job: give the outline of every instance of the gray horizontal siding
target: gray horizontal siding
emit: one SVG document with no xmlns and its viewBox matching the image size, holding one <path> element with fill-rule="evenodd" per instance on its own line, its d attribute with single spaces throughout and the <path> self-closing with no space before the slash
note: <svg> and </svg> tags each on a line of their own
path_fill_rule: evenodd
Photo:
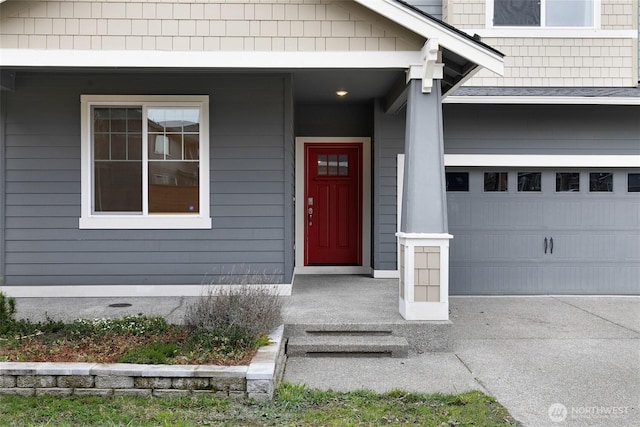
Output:
<svg viewBox="0 0 640 427">
<path fill-rule="evenodd" d="M 284 157 L 284 104 L 286 76 L 237 76 L 110 74 L 42 74 L 18 73 L 16 93 L 7 93 L 6 148 L 6 231 L 4 235 L 6 251 L 5 284 L 13 285 L 197 284 L 214 280 L 216 275 L 244 269 L 274 274 L 274 280 L 281 281 L 292 272 L 285 272 L 285 246 L 284 213 L 285 181 L 290 184 L 292 178 L 285 176 Z M 79 230 L 80 196 L 80 94 L 210 94 L 210 165 L 212 230 Z"/>
<path fill-rule="evenodd" d="M 457 153 L 472 154 L 476 153 L 493 154 L 640 154 L 640 122 L 638 118 L 640 110 L 637 106 L 538 105 L 444 105 L 444 126 L 445 152 L 451 154 Z"/>
<path fill-rule="evenodd" d="M 396 246 L 397 218 L 397 154 L 404 152 L 405 117 L 403 112 L 397 115 L 387 115 L 382 112 L 378 105 L 375 111 L 374 162 L 374 197 L 373 242 L 374 270 L 397 270 Z"/>
</svg>

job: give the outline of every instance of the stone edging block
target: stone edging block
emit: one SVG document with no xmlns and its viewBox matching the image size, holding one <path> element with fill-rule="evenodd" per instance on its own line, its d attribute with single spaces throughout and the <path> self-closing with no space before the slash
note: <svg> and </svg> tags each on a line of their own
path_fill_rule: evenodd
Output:
<svg viewBox="0 0 640 427">
<path fill-rule="evenodd" d="M 277 384 L 281 377 L 286 357 L 284 353 L 284 326 L 282 325 L 269 335 L 271 344 L 260 348 L 248 366 L 184 365 L 160 365 L 33 362 L 0 362 L 0 394 L 41 395 L 116 395 L 173 396 L 208 393 L 233 397 L 246 397 L 264 400 L 272 398 Z"/>
</svg>

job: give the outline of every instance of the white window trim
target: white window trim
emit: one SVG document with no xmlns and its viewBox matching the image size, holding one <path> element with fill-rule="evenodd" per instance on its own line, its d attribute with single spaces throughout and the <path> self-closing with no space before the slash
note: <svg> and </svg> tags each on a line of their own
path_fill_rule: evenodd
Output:
<svg viewBox="0 0 640 427">
<path fill-rule="evenodd" d="M 486 28 L 494 30 L 503 30 L 508 33 L 510 37 L 514 36 L 513 32 L 527 32 L 530 36 L 535 37 L 533 34 L 537 33 L 537 37 L 545 37 L 540 32 L 544 31 L 545 33 L 551 30 L 555 32 L 563 32 L 570 33 L 574 32 L 580 38 L 579 34 L 588 31 L 599 30 L 601 27 L 601 0 L 593 0 L 593 5 L 594 9 L 593 16 L 593 25 L 581 27 L 562 27 L 552 26 L 550 27 L 545 25 L 546 0 L 541 2 L 541 15 L 540 17 L 541 23 L 539 27 L 529 26 L 493 26 L 494 4 L 494 0 L 486 0 L 485 14 Z"/>
<path fill-rule="evenodd" d="M 79 222 L 79 229 L 210 229 L 213 225 L 210 217 L 209 150 L 209 97 L 205 95 L 174 96 L 156 95 L 139 96 L 135 95 L 81 95 L 81 215 Z M 108 105 L 127 106 L 142 105 L 146 107 L 153 106 L 198 106 L 201 110 L 199 195 L 200 205 L 200 212 L 196 214 L 157 214 L 149 215 L 94 213 L 92 208 L 93 190 L 93 170 L 91 126 L 91 107 Z M 147 178 L 143 171 L 143 185 L 147 184 Z"/>
</svg>

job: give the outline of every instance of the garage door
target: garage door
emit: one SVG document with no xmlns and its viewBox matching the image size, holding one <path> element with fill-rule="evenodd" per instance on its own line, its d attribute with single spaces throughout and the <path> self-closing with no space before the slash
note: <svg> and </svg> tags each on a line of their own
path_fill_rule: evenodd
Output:
<svg viewBox="0 0 640 427">
<path fill-rule="evenodd" d="M 449 230 L 454 236 L 450 249 L 450 294 L 640 294 L 640 170 L 567 170 L 473 169 L 447 169 L 447 189 Z"/>
</svg>

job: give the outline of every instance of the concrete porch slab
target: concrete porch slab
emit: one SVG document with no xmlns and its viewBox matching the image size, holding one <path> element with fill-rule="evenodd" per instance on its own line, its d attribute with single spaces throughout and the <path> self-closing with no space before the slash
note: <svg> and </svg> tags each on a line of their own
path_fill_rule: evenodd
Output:
<svg viewBox="0 0 640 427">
<path fill-rule="evenodd" d="M 285 337 L 304 335 L 309 332 L 318 333 L 359 331 L 376 332 L 387 332 L 392 335 L 406 338 L 414 353 L 450 351 L 450 339 L 451 321 L 407 321 L 399 314 L 398 279 L 374 279 L 367 276 L 345 275 L 305 275 L 295 277 L 292 294 L 284 310 Z"/>
</svg>

